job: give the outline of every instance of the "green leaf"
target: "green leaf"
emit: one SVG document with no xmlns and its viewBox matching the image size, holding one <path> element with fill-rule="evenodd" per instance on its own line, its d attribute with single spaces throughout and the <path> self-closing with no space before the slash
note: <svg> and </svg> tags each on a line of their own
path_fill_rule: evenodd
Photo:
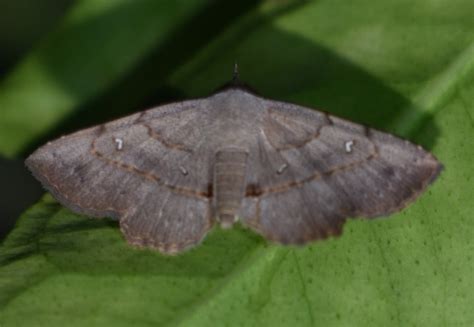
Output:
<svg viewBox="0 0 474 327">
<path fill-rule="evenodd" d="M 469 326 L 473 324 L 474 282 L 473 272 L 474 228 L 473 148 L 474 126 L 474 24 L 472 16 L 474 5 L 471 1 L 428 1 L 323 1 L 311 2 L 271 0 L 234 21 L 215 38 L 167 76 L 167 85 L 190 96 L 203 96 L 230 78 L 234 60 L 238 61 L 242 78 L 265 96 L 312 106 L 407 137 L 433 151 L 445 166 L 445 171 L 429 190 L 413 205 L 390 218 L 370 221 L 354 220 L 347 223 L 342 237 L 299 248 L 270 245 L 254 234 L 241 228 L 230 231 L 214 230 L 201 246 L 178 257 L 164 257 L 154 252 L 134 249 L 126 245 L 115 222 L 107 220 L 91 220 L 63 208 L 48 196 L 25 213 L 0 249 L 0 325 L 93 325 L 266 326 Z M 35 118 L 23 117 L 32 123 Z"/>
</svg>

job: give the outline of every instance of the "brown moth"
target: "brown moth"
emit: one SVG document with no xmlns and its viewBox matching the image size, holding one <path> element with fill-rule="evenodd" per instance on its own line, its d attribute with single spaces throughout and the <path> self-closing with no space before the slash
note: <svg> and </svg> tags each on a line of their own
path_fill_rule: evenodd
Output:
<svg viewBox="0 0 474 327">
<path fill-rule="evenodd" d="M 346 219 L 350 217 L 377 217 L 399 211 L 420 195 L 442 170 L 442 166 L 433 155 L 419 146 L 391 135 L 318 111 L 293 104 L 266 99 L 255 94 L 235 78 L 232 83 L 209 97 L 167 104 L 62 137 L 39 148 L 26 161 L 27 166 L 59 202 L 76 212 L 95 217 L 109 216 L 119 220 L 120 227 L 127 241 L 134 245 L 152 248 L 166 254 L 175 254 L 198 244 L 216 222 L 226 229 L 238 221 L 270 240 L 284 244 L 301 244 L 339 234 Z"/>
</svg>

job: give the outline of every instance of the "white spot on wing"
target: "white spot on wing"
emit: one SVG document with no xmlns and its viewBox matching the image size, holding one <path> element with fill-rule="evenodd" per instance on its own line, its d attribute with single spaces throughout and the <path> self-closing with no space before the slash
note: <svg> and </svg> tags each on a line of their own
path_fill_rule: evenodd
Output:
<svg viewBox="0 0 474 327">
<path fill-rule="evenodd" d="M 347 153 L 351 153 L 352 152 L 352 148 L 354 144 L 354 141 L 352 140 L 345 142 L 345 150 Z"/>
<path fill-rule="evenodd" d="M 188 173 L 188 172 L 183 166 L 179 166 L 179 168 L 183 175 L 187 175 Z"/>
<path fill-rule="evenodd" d="M 278 174 L 282 174 L 284 171 L 288 166 L 287 164 L 284 164 L 278 168 L 277 172 Z"/>
<path fill-rule="evenodd" d="M 114 140 L 116 144 L 116 149 L 120 151 L 121 150 L 123 149 L 123 139 L 119 138 L 115 138 Z"/>
</svg>

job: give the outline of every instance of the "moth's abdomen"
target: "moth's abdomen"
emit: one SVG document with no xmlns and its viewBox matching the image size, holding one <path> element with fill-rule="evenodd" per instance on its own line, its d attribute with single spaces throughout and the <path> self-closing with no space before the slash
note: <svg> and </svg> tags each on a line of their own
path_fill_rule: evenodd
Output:
<svg viewBox="0 0 474 327">
<path fill-rule="evenodd" d="M 244 194 L 245 177 L 248 153 L 240 149 L 230 148 L 217 151 L 214 169 L 214 185 L 215 189 L 214 196 L 214 201 L 215 211 L 218 220 L 223 228 L 231 227 L 236 220 L 236 215 L 237 211 L 240 207 Z"/>
</svg>

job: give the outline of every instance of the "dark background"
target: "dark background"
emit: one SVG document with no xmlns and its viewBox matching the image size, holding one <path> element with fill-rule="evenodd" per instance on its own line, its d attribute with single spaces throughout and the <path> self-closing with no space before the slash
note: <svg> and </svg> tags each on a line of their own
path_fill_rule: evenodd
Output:
<svg viewBox="0 0 474 327">
<path fill-rule="evenodd" d="M 70 0 L 18 0 L 12 1 L 0 0 L 0 80 L 4 78 L 8 73 L 34 45 L 41 41 L 42 36 L 52 29 L 61 18 L 63 14 L 74 1 Z M 0 243 L 14 225 L 17 218 L 24 210 L 38 200 L 44 192 L 41 187 L 25 168 L 23 162 L 24 158 L 8 159 L 0 156 Z"/>
</svg>

